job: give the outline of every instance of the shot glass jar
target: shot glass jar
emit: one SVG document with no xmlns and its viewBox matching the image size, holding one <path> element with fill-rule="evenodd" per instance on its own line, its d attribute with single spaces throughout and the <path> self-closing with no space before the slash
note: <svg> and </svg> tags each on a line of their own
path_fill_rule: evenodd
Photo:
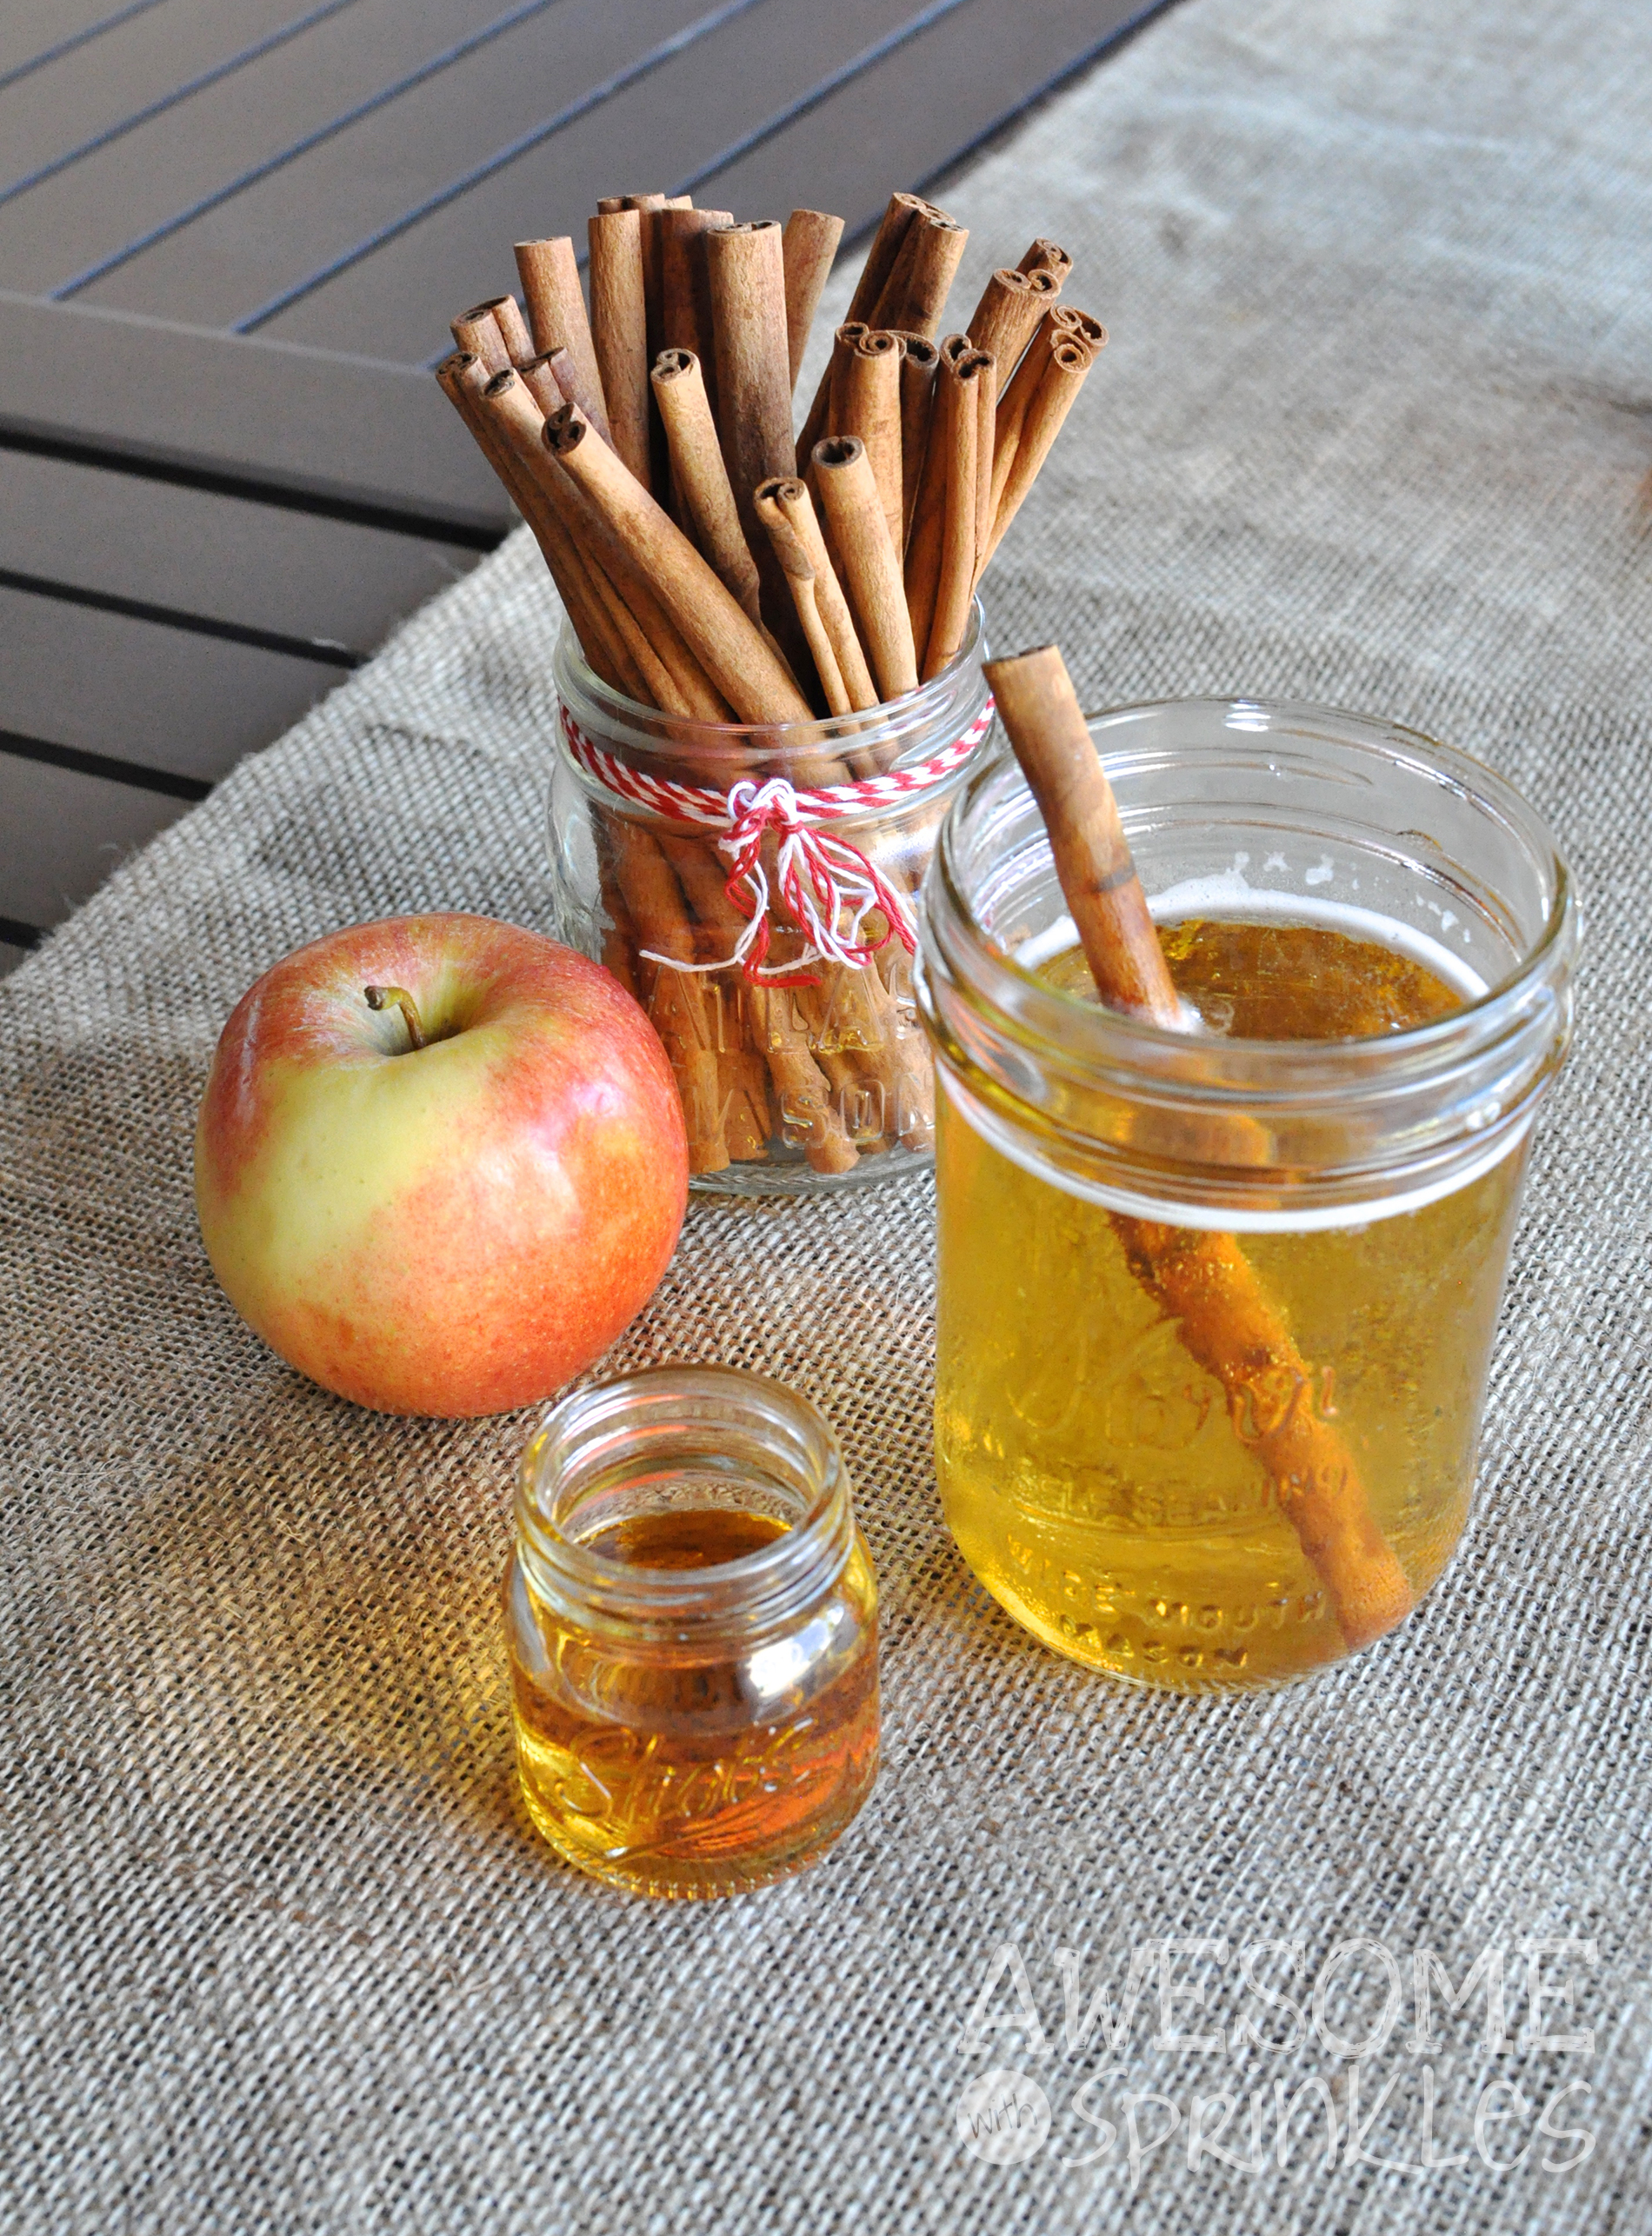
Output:
<svg viewBox="0 0 1652 2236">
<path fill-rule="evenodd" d="M 1534 1117 L 1568 1048 L 1578 924 L 1567 873 L 1542 823 L 1504 782 L 1463 755 L 1391 725 L 1305 706 L 1194 702 L 1124 708 L 1091 723 L 1156 920 L 1319 927 L 1409 956 L 1458 992 L 1462 1006 L 1379 1037 L 1262 1040 L 1164 1030 L 1056 988 L 1051 958 L 1077 947 L 1036 805 L 1007 755 L 972 775 L 946 822 L 927 893 L 917 1000 L 937 1055 L 939 1233 L 936 1449 L 941 1494 L 954 1536 L 983 1582 L 1020 1621 L 1057 1650 L 1117 1676 L 1191 1692 L 1274 1683 L 1343 1656 L 1399 1621 L 1436 1581 L 1465 1525 L 1489 1364 Z"/>
<path fill-rule="evenodd" d="M 696 1187 L 743 1195 L 787 1194 L 896 1177 L 928 1166 L 933 1152 L 933 1081 L 928 1051 L 913 1010 L 910 968 L 917 899 L 943 812 L 990 723 L 979 604 L 959 656 L 933 682 L 869 714 L 763 728 L 668 718 L 625 697 L 596 677 L 565 631 L 554 663 L 561 712 L 548 811 L 556 935 L 609 966 L 648 1010 L 666 1047 L 683 1095 Z"/>
<path fill-rule="evenodd" d="M 840 1836 L 873 1787 L 878 1760 L 876 1589 L 870 1556 L 852 1517 L 850 1486 L 836 1440 L 816 1408 L 775 1381 L 727 1368 L 676 1366 L 578 1390 L 548 1413 L 523 1460 L 504 1604 L 521 1791 L 531 1820 L 563 1857 L 583 1870 L 642 1894 L 704 1898 L 755 1887 L 807 1865 Z"/>
</svg>

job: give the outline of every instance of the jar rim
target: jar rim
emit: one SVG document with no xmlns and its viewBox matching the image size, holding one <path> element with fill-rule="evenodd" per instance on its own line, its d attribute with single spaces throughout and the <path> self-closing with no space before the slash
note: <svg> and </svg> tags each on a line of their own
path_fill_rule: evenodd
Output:
<svg viewBox="0 0 1652 2236">
<path fill-rule="evenodd" d="M 1190 712 L 1275 718 L 1344 733 L 1339 742 L 1376 755 L 1379 740 L 1354 734 L 1369 730 L 1415 749 L 1414 766 L 1470 796 L 1476 795 L 1542 855 L 1555 889 L 1542 928 L 1511 971 L 1442 1015 L 1383 1034 L 1322 1041 L 1247 1039 L 1216 1043 L 1224 1055 L 1233 1051 L 1244 1068 L 1261 1072 L 1283 1061 L 1309 1077 L 1343 1078 L 1382 1049 L 1387 1068 L 1456 1042 L 1465 1028 L 1502 1015 L 1560 959 L 1569 964 L 1578 937 L 1578 906 L 1569 869 L 1544 821 L 1506 779 L 1468 753 L 1391 720 L 1306 701 L 1232 698 L 1211 695 L 1129 702 L 1084 715 L 1104 764 L 1122 760 L 1098 735 L 1137 719 Z M 1164 1056 L 1184 1058 L 1191 1043 L 1188 1034 L 1065 992 L 1021 963 L 983 932 L 963 889 L 956 859 L 959 830 L 980 790 L 1003 774 L 1009 751 L 1003 746 L 969 772 L 938 835 L 931 876 L 949 902 L 949 928 L 968 943 L 987 984 L 1023 990 L 1126 1065 L 1134 1052 L 1148 1070 Z M 1236 1081 L 1222 1089 L 1223 1099 L 1242 1089 Z"/>
<path fill-rule="evenodd" d="M 749 759 L 756 755 L 783 763 L 787 757 L 815 755 L 840 742 L 865 748 L 896 736 L 925 735 L 976 687 L 983 700 L 989 695 L 979 666 L 986 655 L 985 618 L 980 598 L 975 596 L 961 649 L 939 674 L 914 690 L 863 712 L 816 716 L 789 722 L 716 722 L 669 714 L 633 699 L 600 677 L 588 662 L 570 625 L 564 620 L 553 657 L 553 674 L 559 696 L 582 721 L 589 715 L 601 723 L 604 742 L 618 742 L 638 752 Z"/>
<path fill-rule="evenodd" d="M 595 1619 L 643 1627 L 702 1628 L 733 1620 L 747 1626 L 783 1620 L 831 1581 L 848 1559 L 853 1528 L 849 1479 L 835 1434 L 809 1401 L 773 1378 L 725 1366 L 672 1364 L 642 1369 L 579 1387 L 547 1409 L 522 1456 L 516 1501 L 517 1536 L 536 1580 Z M 669 1461 L 674 1432 L 692 1427 L 762 1440 L 772 1475 L 789 1468 L 801 1501 L 797 1516 L 769 1543 L 729 1561 L 692 1568 L 654 1567 L 603 1555 L 563 1527 L 562 1515 L 576 1509 L 588 1478 L 634 1459 L 640 1474 L 648 1459 Z"/>
<path fill-rule="evenodd" d="M 1024 778 L 1002 743 L 961 787 L 939 839 L 927 882 L 915 990 L 949 1100 L 1006 1154 L 1031 1156 L 1045 1178 L 1129 1213 L 1193 1225 L 1351 1223 L 1399 1213 L 1453 1189 L 1521 1140 L 1570 1041 L 1570 978 L 1579 944 L 1578 909 L 1569 870 L 1546 825 L 1511 785 L 1470 755 L 1392 722 L 1302 702 L 1209 697 L 1143 702 L 1085 717 L 1117 790 L 1127 836 L 1272 829 L 1350 848 L 1410 880 L 1460 892 L 1495 948 L 1485 972 L 1467 972 L 1457 1006 L 1440 1016 L 1377 1036 L 1272 1041 L 1177 1031 L 1065 992 L 1019 962 L 989 930 L 989 881 L 1028 871 L 1049 906 L 1054 865 Z M 1215 916 L 1295 915 L 1276 888 L 1238 879 L 1257 906 L 1242 906 L 1238 891 L 1209 906 Z M 1407 829 L 1395 835 L 1378 774 L 1402 781 Z M 1430 830 L 1426 802 L 1434 787 L 1455 803 Z M 1284 894 L 1311 921 L 1314 897 Z M 1238 780 L 1231 796 L 1216 782 L 1224 768 Z"/>
</svg>

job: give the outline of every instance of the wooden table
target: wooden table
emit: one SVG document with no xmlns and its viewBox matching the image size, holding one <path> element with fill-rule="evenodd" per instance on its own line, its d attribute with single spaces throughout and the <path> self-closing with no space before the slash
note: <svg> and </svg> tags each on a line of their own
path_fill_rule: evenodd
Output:
<svg viewBox="0 0 1652 2236">
<path fill-rule="evenodd" d="M 448 347 L 445 316 L 514 283 L 510 243 L 525 233 L 583 232 L 596 193 L 661 185 L 756 216 L 807 203 L 843 211 L 853 234 L 875 218 L 892 185 L 922 184 L 1147 15 L 1149 0 L 15 0 L 0 30 L 0 968 L 86 897 L 117 859 L 201 797 L 241 755 L 276 736 L 380 642 L 394 622 L 491 549 L 510 525 L 507 508 L 425 371 Z"/>
</svg>

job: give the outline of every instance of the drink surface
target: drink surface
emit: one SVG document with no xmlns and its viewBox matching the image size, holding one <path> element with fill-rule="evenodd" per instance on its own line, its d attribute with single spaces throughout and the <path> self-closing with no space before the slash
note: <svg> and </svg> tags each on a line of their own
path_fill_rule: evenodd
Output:
<svg viewBox="0 0 1652 2236">
<path fill-rule="evenodd" d="M 876 1775 L 878 1720 L 874 1582 L 858 1536 L 843 1575 L 777 1638 L 770 1632 L 744 1646 L 719 1639 L 617 1640 L 561 1616 L 540 1601 L 516 1561 L 507 1581 L 507 1616 L 520 1784 L 534 1824 L 570 1863 L 638 1891 L 669 1896 L 713 1895 L 760 1885 L 799 1867 L 831 1843 L 856 1813 Z M 656 1570 L 715 1569 L 760 1552 L 785 1533 L 786 1524 L 771 1515 L 726 1507 L 696 1507 L 638 1514 L 584 1539 L 585 1549 L 623 1566 Z"/>
<path fill-rule="evenodd" d="M 943 1094 L 938 1146 L 940 1205 L 936 1440 L 942 1498 L 956 1539 L 981 1580 L 1019 1620 L 1057 1650 L 1124 1677 L 1194 1692 L 1276 1682 L 1338 1658 L 1349 1648 L 1336 1608 L 1263 1460 L 1269 1441 L 1254 1404 L 1200 1364 L 1126 1254 L 1136 1225 L 1015 1165 L 975 1132 Z M 1472 1487 L 1481 1406 L 1523 1160 L 1517 1148 L 1465 1187 L 1411 1212 L 1343 1229 L 1245 1233 L 1242 1250 L 1300 1353 L 1305 1371 L 1289 1398 L 1336 1429 L 1375 1521 L 1417 1598 L 1434 1582 L 1462 1532 Z M 1209 1029 L 1246 1038 L 1319 1040 L 1384 1035 L 1459 1008 L 1462 993 L 1409 955 L 1322 926 L 1202 920 L 1160 928 L 1173 979 Z M 1056 957 L 1040 974 L 1063 990 L 1094 1000 L 1087 968 L 1077 951 Z"/>
</svg>

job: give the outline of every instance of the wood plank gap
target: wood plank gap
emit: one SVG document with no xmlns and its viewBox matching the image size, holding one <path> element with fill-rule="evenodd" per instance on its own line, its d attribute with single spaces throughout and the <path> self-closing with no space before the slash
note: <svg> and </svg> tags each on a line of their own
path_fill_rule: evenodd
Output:
<svg viewBox="0 0 1652 2236">
<path fill-rule="evenodd" d="M 321 0 L 321 4 L 133 112 L 0 190 L 0 207 L 66 170 L 73 165 L 284 44 L 316 25 L 356 3 L 356 0 Z"/>
<path fill-rule="evenodd" d="M 213 787 L 203 780 L 0 729 L 0 753 L 191 802 L 198 802 L 208 795 Z"/>
<path fill-rule="evenodd" d="M 339 275 L 543 143 L 735 18 L 763 3 L 762 0 L 724 0 L 724 3 L 684 26 L 682 30 L 618 70 L 457 177 L 230 324 L 228 330 L 236 336 L 249 336 Z"/>
<path fill-rule="evenodd" d="M 0 914 L 0 943 L 5 943 L 29 951 L 39 946 L 46 936 L 45 928 Z"/>
<path fill-rule="evenodd" d="M 0 567 L 0 587 L 117 615 L 354 671 L 370 656 L 333 639 L 304 637 L 197 614 Z"/>
<path fill-rule="evenodd" d="M 103 35 L 162 3 L 162 0 L 129 0 L 129 4 L 58 42 L 0 75 L 0 92 L 47 65 L 68 55 Z"/>
<path fill-rule="evenodd" d="M 0 419 L 0 448 L 263 504 L 281 509 L 328 518 L 484 554 L 497 549 L 511 529 L 475 528 L 415 510 L 296 489 L 223 469 L 161 459 L 17 426 Z"/>
<path fill-rule="evenodd" d="M 558 3 L 558 0 L 521 0 L 521 3 L 410 72 L 346 110 L 50 289 L 46 300 L 65 302 L 203 216 L 218 208 L 397 98 L 483 48 L 518 24 Z"/>
</svg>

